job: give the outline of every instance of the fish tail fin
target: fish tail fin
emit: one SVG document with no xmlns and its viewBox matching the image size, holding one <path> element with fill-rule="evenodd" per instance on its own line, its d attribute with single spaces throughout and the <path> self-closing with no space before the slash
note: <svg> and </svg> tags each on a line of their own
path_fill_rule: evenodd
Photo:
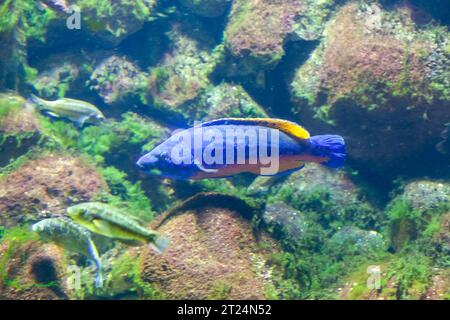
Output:
<svg viewBox="0 0 450 320">
<path fill-rule="evenodd" d="M 330 159 L 322 164 L 328 167 L 334 168 L 338 168 L 343 166 L 345 162 L 346 158 L 346 146 L 345 141 L 343 137 L 338 135 L 319 135 L 309 138 L 312 150 L 312 154 L 316 156 L 329 158 Z"/>
<path fill-rule="evenodd" d="M 97 274 L 95 282 L 97 288 L 101 288 L 103 285 L 103 269 L 100 257 L 98 253 L 98 251 L 92 239 L 90 239 L 88 245 L 88 249 L 90 253 L 91 257 L 95 264 L 97 268 Z"/>
<path fill-rule="evenodd" d="M 103 272 L 101 268 L 100 267 L 97 271 L 97 275 L 95 280 L 96 288 L 102 288 L 103 286 Z"/>
<path fill-rule="evenodd" d="M 157 234 L 155 238 L 154 237 L 150 243 L 149 242 L 150 247 L 156 251 L 156 252 L 161 253 L 165 252 L 169 246 L 170 240 L 168 237 L 158 234 Z"/>
</svg>

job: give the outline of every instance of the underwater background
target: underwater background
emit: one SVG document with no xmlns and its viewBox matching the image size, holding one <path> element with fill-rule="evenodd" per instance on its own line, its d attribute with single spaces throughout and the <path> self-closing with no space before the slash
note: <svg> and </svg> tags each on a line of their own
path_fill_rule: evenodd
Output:
<svg viewBox="0 0 450 320">
<path fill-rule="evenodd" d="M 442 0 L 88 0 L 0 0 L 0 299 L 450 299 L 450 23 L 450 1 Z M 227 179 L 183 181 L 142 174 L 135 165 L 138 158 L 169 137 L 174 130 L 191 126 L 197 121 L 226 117 L 269 117 L 290 120 L 307 128 L 313 134 L 340 134 L 346 139 L 348 156 L 345 168 L 337 170 L 311 163 L 290 175 L 266 177 L 243 174 Z M 97 266 L 78 244 L 82 239 L 61 227 L 55 241 L 45 241 L 31 226 L 47 218 L 67 219 L 67 208 L 88 202 L 103 202 L 171 238 L 166 253 L 158 253 L 145 245 L 135 246 L 99 236 L 87 237 L 95 243 L 103 273 L 103 285 L 96 286 Z M 32 94 L 48 101 L 69 98 L 96 105 L 107 120 L 81 126 L 70 119 L 51 117 L 28 105 Z"/>
</svg>

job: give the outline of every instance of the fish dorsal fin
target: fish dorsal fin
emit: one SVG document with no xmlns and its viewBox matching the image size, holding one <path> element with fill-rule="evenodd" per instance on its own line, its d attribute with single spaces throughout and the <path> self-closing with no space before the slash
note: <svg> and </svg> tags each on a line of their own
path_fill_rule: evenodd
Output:
<svg viewBox="0 0 450 320">
<path fill-rule="evenodd" d="M 280 119 L 262 118 L 221 118 L 223 119 L 212 120 L 201 124 L 202 127 L 206 127 L 210 126 L 227 124 L 232 125 L 257 125 L 264 126 L 270 128 L 277 129 L 294 138 L 301 140 L 305 140 L 310 138 L 310 134 L 306 129 L 299 125 L 293 122 L 285 120 Z"/>
</svg>

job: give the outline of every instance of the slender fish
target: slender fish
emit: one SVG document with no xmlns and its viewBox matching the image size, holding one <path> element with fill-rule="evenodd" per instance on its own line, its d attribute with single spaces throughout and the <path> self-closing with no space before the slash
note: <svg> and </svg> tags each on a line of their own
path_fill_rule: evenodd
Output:
<svg viewBox="0 0 450 320">
<path fill-rule="evenodd" d="M 147 243 L 159 252 L 165 252 L 169 243 L 169 239 L 155 231 L 145 228 L 141 221 L 123 212 L 116 208 L 103 203 L 93 202 L 88 203 L 82 203 L 68 208 L 67 212 L 72 219 L 92 232 L 111 238 L 119 240 L 129 244 L 132 243 L 143 244 Z"/>
<path fill-rule="evenodd" d="M 37 233 L 42 240 L 55 242 L 58 245 L 70 251 L 79 253 L 93 260 L 97 267 L 96 287 L 102 287 L 103 280 L 102 271 L 102 266 L 98 251 L 91 237 L 91 233 L 85 228 L 79 225 L 67 218 L 50 218 L 39 221 L 32 226 L 32 230 Z"/>
<path fill-rule="evenodd" d="M 28 101 L 31 105 L 50 116 L 57 118 L 65 118 L 76 123 L 80 128 L 86 123 L 97 124 L 105 119 L 103 113 L 95 106 L 87 102 L 79 100 L 64 98 L 52 101 L 47 101 L 32 94 Z"/>
</svg>

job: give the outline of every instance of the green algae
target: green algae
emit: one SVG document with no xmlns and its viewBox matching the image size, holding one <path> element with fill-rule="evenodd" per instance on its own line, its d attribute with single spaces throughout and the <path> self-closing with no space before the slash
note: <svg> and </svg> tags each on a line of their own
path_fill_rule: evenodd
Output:
<svg viewBox="0 0 450 320">
<path fill-rule="evenodd" d="M 100 196 L 100 199 L 105 200 L 112 205 L 126 208 L 129 213 L 138 217 L 147 222 L 153 219 L 155 215 L 152 204 L 149 198 L 146 196 L 141 187 L 141 182 L 136 182 L 134 183 L 127 180 L 127 174 L 114 167 L 110 166 L 105 168 L 101 168 L 100 171 L 107 182 L 111 192 Z"/>
<path fill-rule="evenodd" d="M 6 0 L 0 7 L 0 32 L 7 32 L 12 30 L 17 27 L 20 27 L 23 31 L 26 38 L 34 38 L 43 41 L 45 40 L 46 28 L 49 22 L 57 16 L 51 10 L 39 7 L 39 3 L 36 1 L 10 0 Z"/>
</svg>

